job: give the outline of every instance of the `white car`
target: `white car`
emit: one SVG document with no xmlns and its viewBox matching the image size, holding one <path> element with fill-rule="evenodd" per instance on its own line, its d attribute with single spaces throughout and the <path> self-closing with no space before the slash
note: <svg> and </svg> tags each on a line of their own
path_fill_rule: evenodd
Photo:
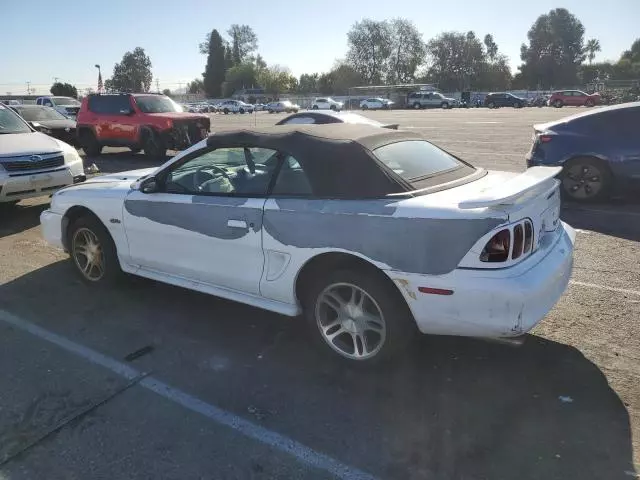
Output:
<svg viewBox="0 0 640 480">
<path fill-rule="evenodd" d="M 222 102 L 217 105 L 217 110 L 225 114 L 232 113 L 238 113 L 242 114 L 247 113 L 253 113 L 254 109 L 254 106 L 238 100 L 227 100 Z"/>
<path fill-rule="evenodd" d="M 390 100 L 376 97 L 377 98 L 370 98 L 360 101 L 360 108 L 364 110 L 371 109 L 387 109 L 391 108 L 394 102 Z"/>
<path fill-rule="evenodd" d="M 401 352 L 415 333 L 459 335 L 518 341 L 545 316 L 564 292 L 571 274 L 575 231 L 560 220 L 559 168 L 534 167 L 523 173 L 489 172 L 469 165 L 426 141 L 420 134 L 357 124 L 279 126 L 217 132 L 159 167 L 98 177 L 54 194 L 49 208 L 40 215 L 45 240 L 71 253 L 72 262 L 82 279 L 95 286 L 116 281 L 122 271 L 237 301 L 292 317 L 303 312 L 315 342 L 345 359 L 358 362 L 380 361 Z"/>
<path fill-rule="evenodd" d="M 60 113 L 70 118 L 75 119 L 80 108 L 81 104 L 79 101 L 71 97 L 59 96 L 50 96 L 46 97 L 40 97 L 36 100 L 36 104 L 39 105 L 52 107 Z"/>
<path fill-rule="evenodd" d="M 82 161 L 75 148 L 61 141 L 36 131 L 11 109 L 0 104 L 0 203 L 16 203 L 20 200 L 50 194 L 65 186 L 84 181 L 86 179 Z"/>
<path fill-rule="evenodd" d="M 339 111 L 343 108 L 343 102 L 336 101 L 330 97 L 323 97 L 321 98 L 315 98 L 315 99 L 312 105 L 312 109 L 327 109 Z"/>
<path fill-rule="evenodd" d="M 280 113 L 284 112 L 289 113 L 297 113 L 301 107 L 299 105 L 295 104 L 287 100 L 283 100 L 285 101 L 272 102 L 268 104 L 266 108 L 269 113 Z"/>
</svg>

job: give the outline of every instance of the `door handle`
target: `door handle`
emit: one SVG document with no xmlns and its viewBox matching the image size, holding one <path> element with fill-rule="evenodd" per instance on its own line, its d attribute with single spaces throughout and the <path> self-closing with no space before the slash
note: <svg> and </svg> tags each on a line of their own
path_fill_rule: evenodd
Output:
<svg viewBox="0 0 640 480">
<path fill-rule="evenodd" d="M 238 228 L 247 229 L 247 225 L 246 221 L 242 220 L 233 219 L 229 219 L 227 223 L 227 226 L 233 228 Z"/>
</svg>

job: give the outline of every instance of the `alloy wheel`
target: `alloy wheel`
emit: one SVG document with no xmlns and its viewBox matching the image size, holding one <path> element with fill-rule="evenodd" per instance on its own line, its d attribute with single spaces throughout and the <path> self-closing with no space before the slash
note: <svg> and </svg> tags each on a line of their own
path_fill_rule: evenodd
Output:
<svg viewBox="0 0 640 480">
<path fill-rule="evenodd" d="M 579 200 L 584 200 L 596 197 L 601 191 L 603 187 L 602 173 L 597 166 L 578 163 L 569 167 L 566 172 L 563 179 L 563 185 L 566 192 L 573 198 Z"/>
<path fill-rule="evenodd" d="M 94 232 L 87 228 L 83 227 L 75 231 L 72 241 L 72 255 L 75 263 L 81 273 L 87 280 L 95 282 L 101 280 L 105 273 L 104 264 L 104 255 L 102 247 L 98 238 Z"/>
<path fill-rule="evenodd" d="M 377 355 L 384 345 L 387 332 L 386 324 L 382 310 L 374 298 L 361 288 L 350 283 L 336 283 L 328 286 L 321 292 L 316 301 L 315 316 L 319 331 L 326 343 L 335 351 L 343 357 L 354 360 L 367 360 Z"/>
</svg>

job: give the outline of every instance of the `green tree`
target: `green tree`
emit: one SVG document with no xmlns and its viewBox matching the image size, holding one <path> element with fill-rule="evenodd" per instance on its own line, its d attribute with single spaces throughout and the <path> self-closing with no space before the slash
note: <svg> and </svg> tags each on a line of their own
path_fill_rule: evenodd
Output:
<svg viewBox="0 0 640 480">
<path fill-rule="evenodd" d="M 222 95 L 222 85 L 225 79 L 227 68 L 225 61 L 225 46 L 223 40 L 218 31 L 214 29 L 209 36 L 209 42 L 207 46 L 207 61 L 203 78 L 204 85 L 203 90 L 208 97 L 215 98 L 220 98 Z"/>
<path fill-rule="evenodd" d="M 71 84 L 67 83 L 56 82 L 51 86 L 50 91 L 52 95 L 61 96 L 65 96 L 70 97 L 77 98 L 78 94 L 77 88 Z"/>
<path fill-rule="evenodd" d="M 264 60 L 262 56 L 259 54 L 257 54 L 255 60 L 256 69 L 259 71 L 263 69 L 267 68 L 267 64 Z"/>
<path fill-rule="evenodd" d="M 319 76 L 318 72 L 313 74 L 302 74 L 299 79 L 298 86 L 298 92 L 306 94 L 311 93 L 316 93 L 319 91 L 318 86 Z"/>
<path fill-rule="evenodd" d="M 120 63 L 115 64 L 113 74 L 111 78 L 105 82 L 105 88 L 109 91 L 134 92 L 148 92 L 152 82 L 151 61 L 142 47 L 137 47 L 131 52 L 126 52 L 123 57 Z"/>
<path fill-rule="evenodd" d="M 438 85 L 442 89 L 446 91 L 457 90 L 468 90 L 486 68 L 487 61 L 482 42 L 477 37 L 472 30 L 466 33 L 456 32 L 445 32 L 428 42 L 427 49 L 431 58 L 431 65 L 428 71 L 428 79 Z"/>
<path fill-rule="evenodd" d="M 163 95 L 170 97 L 172 96 L 172 93 L 170 89 L 163 89 L 162 92 Z"/>
<path fill-rule="evenodd" d="M 486 34 L 483 41 L 486 49 L 487 56 L 490 61 L 494 61 L 498 54 L 498 46 L 494 40 L 492 34 Z"/>
<path fill-rule="evenodd" d="M 601 51 L 600 41 L 596 39 L 589 39 L 586 43 L 584 47 L 584 51 L 589 62 L 591 65 L 597 53 Z"/>
<path fill-rule="evenodd" d="M 257 73 L 255 65 L 252 63 L 247 62 L 234 66 L 227 70 L 225 77 L 225 81 L 223 84 L 223 97 L 229 97 L 237 90 L 244 88 L 251 88 L 257 85 Z"/>
<path fill-rule="evenodd" d="M 528 87 L 550 88 L 576 84 L 578 69 L 584 59 L 584 27 L 577 17 L 564 8 L 558 8 L 538 17 L 527 34 L 529 43 L 521 45 L 521 59 L 523 63 L 519 68 Z"/>
<path fill-rule="evenodd" d="M 318 90 L 320 94 L 325 95 L 330 95 L 334 93 L 333 84 L 333 76 L 329 73 L 325 73 L 319 76 L 318 83 Z"/>
<path fill-rule="evenodd" d="M 248 59 L 249 55 L 256 50 L 258 45 L 257 36 L 251 27 L 247 25 L 242 25 L 234 24 L 226 31 L 230 39 L 231 49 L 234 65 L 238 65 Z"/>
<path fill-rule="evenodd" d="M 205 92 L 205 87 L 203 79 L 197 78 L 187 84 L 187 93 L 192 94 L 197 94 Z"/>
<path fill-rule="evenodd" d="M 412 22 L 408 20 L 400 18 L 392 19 L 389 25 L 391 36 L 391 50 L 388 60 L 388 68 L 386 79 L 387 83 L 408 83 L 414 81 L 417 68 L 424 62 L 426 54 L 426 47 L 421 34 Z"/>
<path fill-rule="evenodd" d="M 346 95 L 351 87 L 362 85 L 363 80 L 359 72 L 354 69 L 351 65 L 343 62 L 337 62 L 329 73 L 331 79 L 332 93 L 338 95 Z"/>
<path fill-rule="evenodd" d="M 259 85 L 264 88 L 265 92 L 277 99 L 280 94 L 293 90 L 297 84 L 297 80 L 291 74 L 288 68 L 277 65 L 273 65 L 271 66 L 260 70 L 257 75 L 257 80 Z"/>
<path fill-rule="evenodd" d="M 374 84 L 383 82 L 387 75 L 389 68 L 389 59 L 391 55 L 393 46 L 392 29 L 388 21 L 377 21 L 369 19 L 365 19 L 355 23 L 347 34 L 348 42 L 347 63 L 358 72 L 366 84 Z"/>
<path fill-rule="evenodd" d="M 640 63 L 640 38 L 635 40 L 630 49 L 624 52 L 621 57 L 621 60 L 627 60 L 632 63 Z"/>
</svg>

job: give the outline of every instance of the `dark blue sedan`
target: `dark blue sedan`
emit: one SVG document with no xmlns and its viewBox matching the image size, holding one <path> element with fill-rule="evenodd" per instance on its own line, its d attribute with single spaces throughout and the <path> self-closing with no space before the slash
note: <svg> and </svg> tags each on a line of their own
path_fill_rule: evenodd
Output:
<svg viewBox="0 0 640 480">
<path fill-rule="evenodd" d="M 640 186 L 640 102 L 635 102 L 592 110 L 548 123 L 534 125 L 533 145 L 526 157 L 528 167 L 540 165 L 549 166 L 562 166 L 561 180 L 563 193 L 569 198 L 576 201 L 590 201 L 603 200 L 613 193 L 621 193 Z"/>
</svg>

